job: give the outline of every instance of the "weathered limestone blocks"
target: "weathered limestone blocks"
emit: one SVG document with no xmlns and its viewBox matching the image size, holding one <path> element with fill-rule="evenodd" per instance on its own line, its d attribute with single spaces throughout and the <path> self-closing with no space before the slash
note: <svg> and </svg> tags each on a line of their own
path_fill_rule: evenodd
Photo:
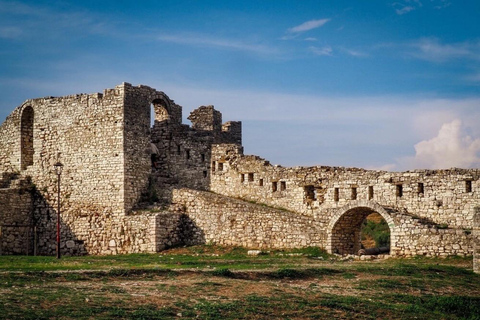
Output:
<svg viewBox="0 0 480 320">
<path fill-rule="evenodd" d="M 182 123 L 182 108 L 162 92 L 146 86 L 124 83 L 102 93 L 40 98 L 26 101 L 12 112 L 0 128 L 0 249 L 5 253 L 31 253 L 34 248 L 40 254 L 55 254 L 57 195 L 57 176 L 53 171 L 53 164 L 60 160 L 65 167 L 61 177 L 61 249 L 63 254 L 115 254 L 133 252 L 156 252 L 171 246 L 210 242 L 259 248 L 282 248 L 312 246 L 322 246 L 333 252 L 349 253 L 358 249 L 361 223 L 370 212 L 380 213 L 388 223 L 391 233 L 391 254 L 405 256 L 418 255 L 439 256 L 472 254 L 478 231 L 474 222 L 474 209 L 480 202 L 480 169 L 419 170 L 404 172 L 390 172 L 326 166 L 286 168 L 271 164 L 262 158 L 243 154 L 241 122 L 222 122 L 222 114 L 212 106 L 202 106 L 190 113 L 191 127 Z M 170 212 L 162 211 L 155 212 L 138 210 L 154 203 L 161 203 L 163 207 L 172 202 Z M 197 190 L 212 190 L 214 194 Z"/>
<path fill-rule="evenodd" d="M 473 243 L 474 241 L 473 248 L 474 252 L 473 257 L 473 268 L 474 272 L 479 273 L 480 273 L 480 207 L 476 207 L 475 210 L 474 222 L 473 225 L 474 225 L 472 234 L 473 236 Z"/>
<path fill-rule="evenodd" d="M 33 241 L 34 223 L 32 215 L 32 200 L 31 193 L 26 189 L 17 189 L 10 188 L 6 189 L 0 189 L 0 254 L 33 254 Z"/>
<path fill-rule="evenodd" d="M 325 245 L 325 236 L 320 231 L 315 222 L 308 217 L 288 211 L 284 211 L 229 198 L 216 194 L 188 189 L 180 189 L 173 192 L 173 202 L 184 207 L 185 213 L 195 226 L 203 232 L 204 242 L 225 245 L 243 246 L 251 248 L 288 248 Z"/>
<path fill-rule="evenodd" d="M 417 170 L 409 172 L 390 172 L 338 167 L 303 167 L 287 168 L 272 165 L 260 157 L 243 155 L 242 150 L 232 145 L 214 145 L 212 151 L 212 166 L 210 190 L 227 196 L 241 198 L 284 208 L 307 215 L 320 216 L 329 209 L 340 208 L 355 200 L 372 200 L 384 206 L 411 213 L 428 219 L 437 224 L 445 224 L 454 228 L 472 229 L 473 208 L 480 202 L 479 182 L 480 174 L 479 169 Z M 221 164 L 221 170 L 214 170 L 213 164 Z"/>
</svg>

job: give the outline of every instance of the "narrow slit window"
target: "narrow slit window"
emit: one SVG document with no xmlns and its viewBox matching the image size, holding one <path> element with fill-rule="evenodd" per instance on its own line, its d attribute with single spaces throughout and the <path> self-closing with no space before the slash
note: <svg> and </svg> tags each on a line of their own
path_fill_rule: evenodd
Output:
<svg viewBox="0 0 480 320">
<path fill-rule="evenodd" d="M 420 195 L 423 195 L 424 193 L 424 184 L 422 183 L 418 183 L 417 189 L 417 193 Z"/>
<path fill-rule="evenodd" d="M 402 197 L 403 195 L 403 185 L 399 184 L 397 185 L 396 186 L 396 196 L 398 197 Z"/>
<path fill-rule="evenodd" d="M 374 195 L 374 188 L 373 186 L 369 186 L 368 189 L 368 199 L 371 200 L 373 199 Z"/>
<path fill-rule="evenodd" d="M 186 149 L 186 159 L 189 160 L 191 158 L 190 151 L 189 149 Z"/>
<path fill-rule="evenodd" d="M 285 191 L 286 189 L 286 183 L 285 181 L 281 181 L 280 185 L 280 189 L 281 191 Z"/>
<path fill-rule="evenodd" d="M 181 149 L 180 145 L 177 145 L 177 155 L 180 155 L 181 153 Z"/>
<path fill-rule="evenodd" d="M 208 174 L 206 170 L 204 171 L 203 172 L 203 177 L 206 178 L 207 178 Z"/>
<path fill-rule="evenodd" d="M 357 189 L 356 187 L 352 187 L 351 190 L 351 200 L 356 200 L 357 198 Z"/>
<path fill-rule="evenodd" d="M 224 167 L 222 162 L 219 162 L 218 165 L 218 171 L 223 171 L 223 167 Z"/>
<path fill-rule="evenodd" d="M 205 154 L 201 154 L 201 162 L 205 162 Z"/>
<path fill-rule="evenodd" d="M 240 174 L 240 179 L 242 183 L 245 181 L 245 174 L 241 173 L 243 174 Z"/>
<path fill-rule="evenodd" d="M 263 186 L 264 184 L 264 180 L 263 179 L 259 179 L 259 186 Z"/>
<path fill-rule="evenodd" d="M 212 172 L 215 172 L 216 166 L 216 162 L 214 161 L 212 161 L 212 167 L 211 165 Z"/>
<path fill-rule="evenodd" d="M 471 180 L 467 180 L 466 182 L 465 180 L 465 189 L 466 193 L 468 193 L 472 192 L 472 182 Z"/>
<path fill-rule="evenodd" d="M 334 201 L 337 202 L 339 201 L 339 188 L 334 188 Z"/>
<path fill-rule="evenodd" d="M 254 180 L 254 173 L 248 173 L 248 180 L 249 182 L 253 182 Z"/>
<path fill-rule="evenodd" d="M 272 192 L 277 192 L 277 182 L 272 182 Z"/>
</svg>

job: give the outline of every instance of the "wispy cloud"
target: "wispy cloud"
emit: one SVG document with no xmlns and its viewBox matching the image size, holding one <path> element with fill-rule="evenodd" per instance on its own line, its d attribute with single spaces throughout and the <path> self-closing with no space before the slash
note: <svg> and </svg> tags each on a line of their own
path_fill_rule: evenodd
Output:
<svg viewBox="0 0 480 320">
<path fill-rule="evenodd" d="M 16 27 L 0 27 L 0 38 L 9 39 L 13 39 L 17 38 L 22 34 L 22 30 L 20 28 Z"/>
<path fill-rule="evenodd" d="M 303 23 L 294 27 L 290 28 L 286 30 L 286 34 L 280 39 L 284 40 L 289 40 L 294 39 L 301 34 L 308 31 L 322 27 L 324 25 L 332 19 L 319 19 L 317 20 L 310 20 Z"/>
<path fill-rule="evenodd" d="M 415 8 L 411 6 L 405 6 L 400 9 L 396 9 L 396 13 L 399 15 L 402 15 L 410 12 L 414 10 L 415 10 Z"/>
<path fill-rule="evenodd" d="M 259 44 L 253 44 L 231 39 L 214 38 L 201 34 L 168 35 L 163 34 L 156 37 L 156 40 L 160 41 L 173 43 L 185 45 L 196 46 L 213 47 L 227 49 L 237 51 L 241 51 L 259 54 L 274 54 L 278 53 L 278 50 L 274 48 Z"/>
<path fill-rule="evenodd" d="M 310 51 L 319 56 L 331 56 L 333 51 L 333 50 L 330 46 L 326 46 L 319 48 L 320 47 L 310 46 L 309 49 Z"/>
<path fill-rule="evenodd" d="M 422 2 L 418 0 L 403 0 L 405 1 L 397 2 L 393 3 L 392 5 L 395 9 L 396 13 L 399 15 L 403 15 L 413 11 L 423 6 Z"/>
<path fill-rule="evenodd" d="M 436 62 L 444 62 L 452 59 L 465 58 L 480 60 L 480 42 L 467 42 L 448 44 L 441 43 L 437 38 L 423 38 L 409 44 L 409 46 L 415 50 L 412 55 L 420 59 Z"/>
<path fill-rule="evenodd" d="M 356 57 L 368 57 L 369 55 L 369 54 L 362 51 L 345 48 L 340 49 L 345 53 L 351 56 Z"/>
<path fill-rule="evenodd" d="M 433 7 L 438 10 L 446 8 L 450 6 L 451 4 L 451 2 L 447 0 L 443 0 L 435 1 L 432 0 L 432 2 L 436 2 L 436 5 Z"/>
<path fill-rule="evenodd" d="M 76 11 L 65 11 L 45 6 L 37 5 L 33 5 L 16 2 L 4 1 L 0 0 L 0 13 L 4 19 L 0 22 L 0 37 L 7 38 L 12 38 L 21 37 L 46 40 L 46 38 L 56 38 L 60 36 L 71 38 L 72 36 L 71 31 L 93 34 L 102 34 L 109 35 L 114 34 L 118 26 L 110 22 L 105 16 L 101 17 L 90 12 L 82 10 Z M 12 22 L 16 23 L 14 27 L 6 25 L 1 26 L 1 23 L 6 23 L 7 18 L 12 25 Z"/>
<path fill-rule="evenodd" d="M 307 31 L 318 28 L 324 25 L 331 20 L 329 19 L 320 19 L 316 20 L 313 20 L 307 21 L 297 26 L 288 29 L 287 32 L 290 33 L 299 33 Z"/>
<path fill-rule="evenodd" d="M 411 12 L 421 8 L 424 6 L 422 1 L 418 0 L 402 0 L 404 1 L 394 2 L 392 5 L 398 15 L 403 15 Z M 428 2 L 426 2 L 426 7 L 433 8 L 438 10 L 446 8 L 450 6 L 451 4 L 449 0 L 431 0 Z"/>
</svg>

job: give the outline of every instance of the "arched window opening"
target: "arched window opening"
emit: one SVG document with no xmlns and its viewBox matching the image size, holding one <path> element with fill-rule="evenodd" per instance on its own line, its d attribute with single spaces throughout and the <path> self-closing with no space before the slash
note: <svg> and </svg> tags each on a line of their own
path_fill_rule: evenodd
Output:
<svg viewBox="0 0 480 320">
<path fill-rule="evenodd" d="M 21 121 L 21 169 L 24 170 L 33 164 L 34 147 L 33 142 L 34 115 L 34 111 L 31 106 L 27 106 L 22 112 Z"/>
<path fill-rule="evenodd" d="M 152 125 L 157 121 L 159 122 L 167 120 L 170 118 L 169 111 L 167 105 L 164 100 L 158 99 L 156 99 L 152 102 L 151 107 L 151 125 Z"/>
</svg>

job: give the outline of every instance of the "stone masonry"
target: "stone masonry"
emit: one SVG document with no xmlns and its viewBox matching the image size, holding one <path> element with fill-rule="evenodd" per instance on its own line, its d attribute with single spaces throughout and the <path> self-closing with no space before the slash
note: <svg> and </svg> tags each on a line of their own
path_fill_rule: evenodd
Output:
<svg viewBox="0 0 480 320">
<path fill-rule="evenodd" d="M 43 98 L 28 100 L 14 110 L 0 127 L 0 249 L 3 254 L 54 254 L 57 199 L 57 178 L 52 165 L 59 160 L 64 166 L 61 181 L 61 246 L 63 254 L 112 254 L 134 252 L 156 252 L 170 246 L 195 244 L 207 242 L 256 248 L 284 248 L 320 246 L 333 253 L 346 254 L 356 253 L 360 248 L 361 224 L 373 212 L 381 215 L 390 227 L 390 255 L 402 256 L 425 255 L 429 256 L 472 255 L 479 236 L 474 221 L 475 207 L 479 206 L 480 169 L 417 170 L 405 172 L 390 172 L 326 166 L 286 168 L 272 165 L 262 158 L 243 154 L 241 122 L 233 121 L 222 123 L 222 114 L 212 106 L 201 106 L 190 114 L 191 127 L 182 123 L 182 108 L 164 93 L 144 85 L 136 86 L 124 83 L 102 93 Z"/>
</svg>

